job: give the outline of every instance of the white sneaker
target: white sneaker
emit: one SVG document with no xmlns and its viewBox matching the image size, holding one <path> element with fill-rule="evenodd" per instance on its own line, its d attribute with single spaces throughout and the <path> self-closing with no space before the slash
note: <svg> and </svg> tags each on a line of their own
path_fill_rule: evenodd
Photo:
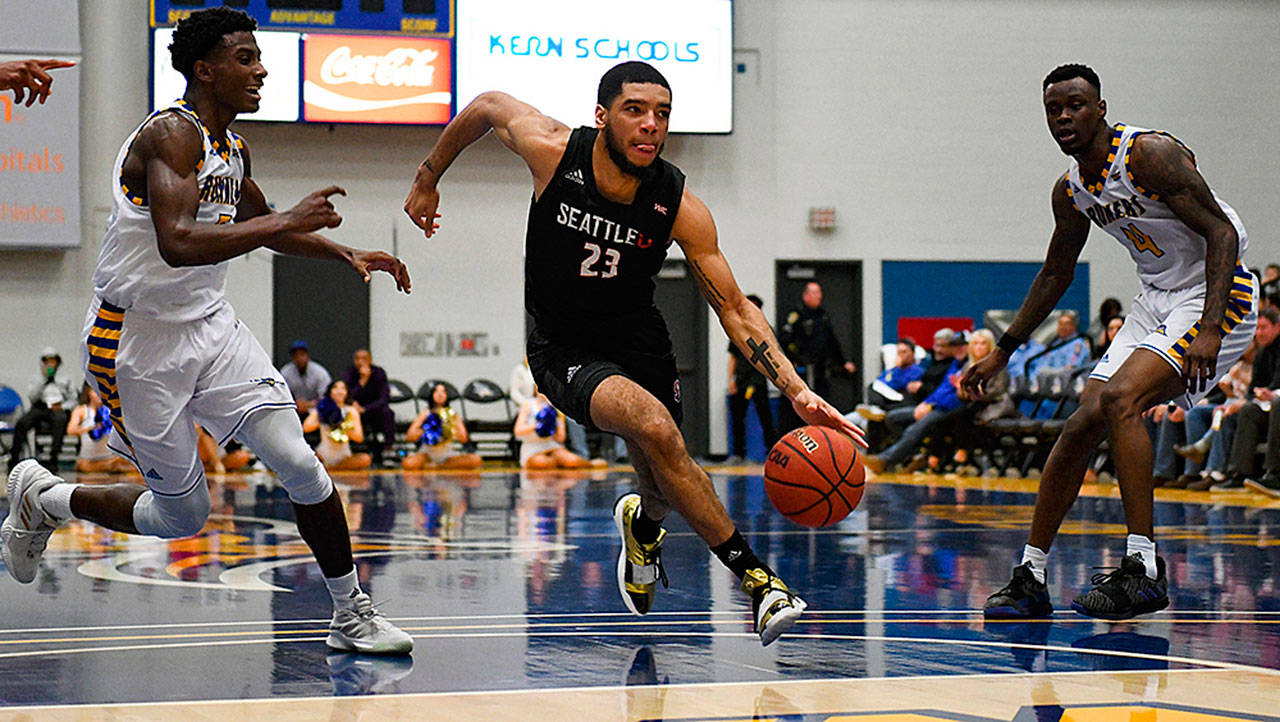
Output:
<svg viewBox="0 0 1280 722">
<path fill-rule="evenodd" d="M 354 607 L 335 610 L 326 644 L 330 649 L 371 654 L 409 654 L 413 647 L 412 638 L 387 620 L 376 608 L 367 594 L 362 591 L 353 597 Z"/>
<path fill-rule="evenodd" d="M 48 471 L 32 458 L 15 465 L 8 478 L 7 490 L 10 506 L 8 515 L 0 526 L 0 551 L 8 571 L 18 582 L 26 584 L 33 582 L 42 555 L 50 536 L 59 526 L 59 522 L 46 514 L 40 506 L 38 499 L 41 492 L 64 481 Z"/>
<path fill-rule="evenodd" d="M 791 592 L 777 576 L 767 573 L 764 569 L 756 568 L 748 571 L 742 581 L 741 589 L 752 597 L 755 630 L 759 635 L 763 646 L 767 646 L 777 639 L 781 634 L 794 625 L 808 605 L 799 597 Z"/>
</svg>

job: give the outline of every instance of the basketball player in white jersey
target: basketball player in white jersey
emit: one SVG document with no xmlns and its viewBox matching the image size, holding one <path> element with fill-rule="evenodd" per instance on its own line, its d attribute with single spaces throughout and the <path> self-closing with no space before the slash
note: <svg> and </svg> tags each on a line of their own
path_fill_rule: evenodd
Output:
<svg viewBox="0 0 1280 722">
<path fill-rule="evenodd" d="M 237 114 L 257 110 L 265 74 L 253 33 L 257 23 L 243 13 L 219 7 L 194 13 L 177 25 L 170 48 L 174 65 L 188 80 L 185 98 L 150 116 L 124 144 L 114 167 L 114 206 L 94 277 L 95 297 L 88 312 L 82 356 L 88 377 L 111 410 L 113 427 L 109 448 L 136 464 L 147 485 L 85 486 L 66 482 L 28 460 L 17 465 L 8 479 L 10 512 L 0 529 L 5 566 L 20 583 L 31 582 L 50 533 L 67 519 L 83 519 L 120 532 L 174 538 L 200 533 L 210 511 L 210 496 L 197 450 L 196 421 L 223 443 L 236 436 L 279 476 L 294 505 L 299 532 L 315 555 L 336 606 L 327 645 L 348 652 L 409 653 L 413 640 L 385 620 L 358 586 L 341 499 L 331 480 L 306 442 L 285 381 L 223 296 L 228 260 L 262 246 L 293 255 L 341 260 L 368 279 L 372 270 L 389 272 L 407 293 L 410 281 L 402 263 L 386 253 L 351 250 L 312 233 L 342 221 L 327 197 L 342 190 L 334 186 L 311 194 L 291 210 L 274 214 L 251 176 L 248 146 L 227 128 Z"/>
<path fill-rule="evenodd" d="M 1053 613 L 1045 579 L 1047 555 L 1058 528 L 1078 494 L 1091 454 L 1104 437 L 1110 439 L 1129 535 L 1121 566 L 1108 574 L 1093 575 L 1094 588 L 1071 602 L 1077 612 L 1103 619 L 1125 619 L 1166 608 L 1168 599 L 1163 558 L 1157 557 L 1153 537 L 1153 451 L 1141 418 L 1143 410 L 1168 401 L 1188 408 L 1203 396 L 1249 347 L 1257 317 L 1257 281 L 1241 262 L 1248 240 L 1237 214 L 1214 194 L 1198 171 L 1194 154 L 1170 134 L 1108 122 L 1097 74 L 1085 65 L 1056 67 L 1043 81 L 1043 101 L 1049 127 L 1062 151 L 1070 157 L 1069 170 L 1053 185 L 1052 204 L 1056 223 L 1045 261 L 1017 315 L 992 354 L 966 372 L 961 384 L 972 394 L 1005 366 L 1012 351 L 1045 319 L 1071 283 L 1075 265 L 1093 222 L 1124 245 L 1137 265 L 1141 289 L 1116 339 L 1091 373 L 1077 411 L 1073 413 L 1052 450 L 1042 476 L 1028 543 L 1010 584 L 989 598 L 984 608 L 988 617 L 1044 617 Z"/>
</svg>

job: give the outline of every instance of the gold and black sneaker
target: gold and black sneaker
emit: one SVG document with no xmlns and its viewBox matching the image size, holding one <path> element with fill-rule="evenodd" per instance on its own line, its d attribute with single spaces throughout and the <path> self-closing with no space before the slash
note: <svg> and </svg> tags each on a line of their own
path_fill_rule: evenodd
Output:
<svg viewBox="0 0 1280 722">
<path fill-rule="evenodd" d="M 666 588 L 668 581 L 661 560 L 661 546 L 666 534 L 665 529 L 660 530 L 655 541 L 646 544 L 640 542 L 633 536 L 632 525 L 641 509 L 641 497 L 635 492 L 622 495 L 614 504 L 614 520 L 622 541 L 617 567 L 617 581 L 620 594 L 628 609 L 635 614 L 644 615 L 651 610 L 659 579 Z"/>
<path fill-rule="evenodd" d="M 759 634 L 762 644 L 768 646 L 797 621 L 808 605 L 800 598 L 789 590 L 780 578 L 760 568 L 748 570 L 742 581 L 741 589 L 752 598 L 755 631 Z"/>
</svg>

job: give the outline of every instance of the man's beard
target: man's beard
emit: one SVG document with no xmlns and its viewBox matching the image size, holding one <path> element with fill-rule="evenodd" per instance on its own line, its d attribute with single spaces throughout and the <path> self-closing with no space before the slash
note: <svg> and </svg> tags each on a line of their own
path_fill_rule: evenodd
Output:
<svg viewBox="0 0 1280 722">
<path fill-rule="evenodd" d="M 606 144 L 606 149 L 610 158 L 619 169 L 625 174 L 636 178 L 642 182 L 652 179 L 658 172 L 658 163 L 662 150 L 662 146 L 658 147 L 653 162 L 647 166 L 640 166 L 630 161 L 619 147 L 622 145 L 613 134 L 612 130 L 606 125 L 604 129 Z"/>
</svg>

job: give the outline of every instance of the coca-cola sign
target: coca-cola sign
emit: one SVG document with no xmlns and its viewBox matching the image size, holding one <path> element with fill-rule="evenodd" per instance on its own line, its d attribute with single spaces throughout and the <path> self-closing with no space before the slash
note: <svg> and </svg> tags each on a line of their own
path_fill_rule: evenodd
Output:
<svg viewBox="0 0 1280 722">
<path fill-rule="evenodd" d="M 304 116 L 307 121 L 415 123 L 444 123 L 450 119 L 451 88 L 450 41 L 442 39 L 310 34 L 304 37 Z"/>
</svg>

